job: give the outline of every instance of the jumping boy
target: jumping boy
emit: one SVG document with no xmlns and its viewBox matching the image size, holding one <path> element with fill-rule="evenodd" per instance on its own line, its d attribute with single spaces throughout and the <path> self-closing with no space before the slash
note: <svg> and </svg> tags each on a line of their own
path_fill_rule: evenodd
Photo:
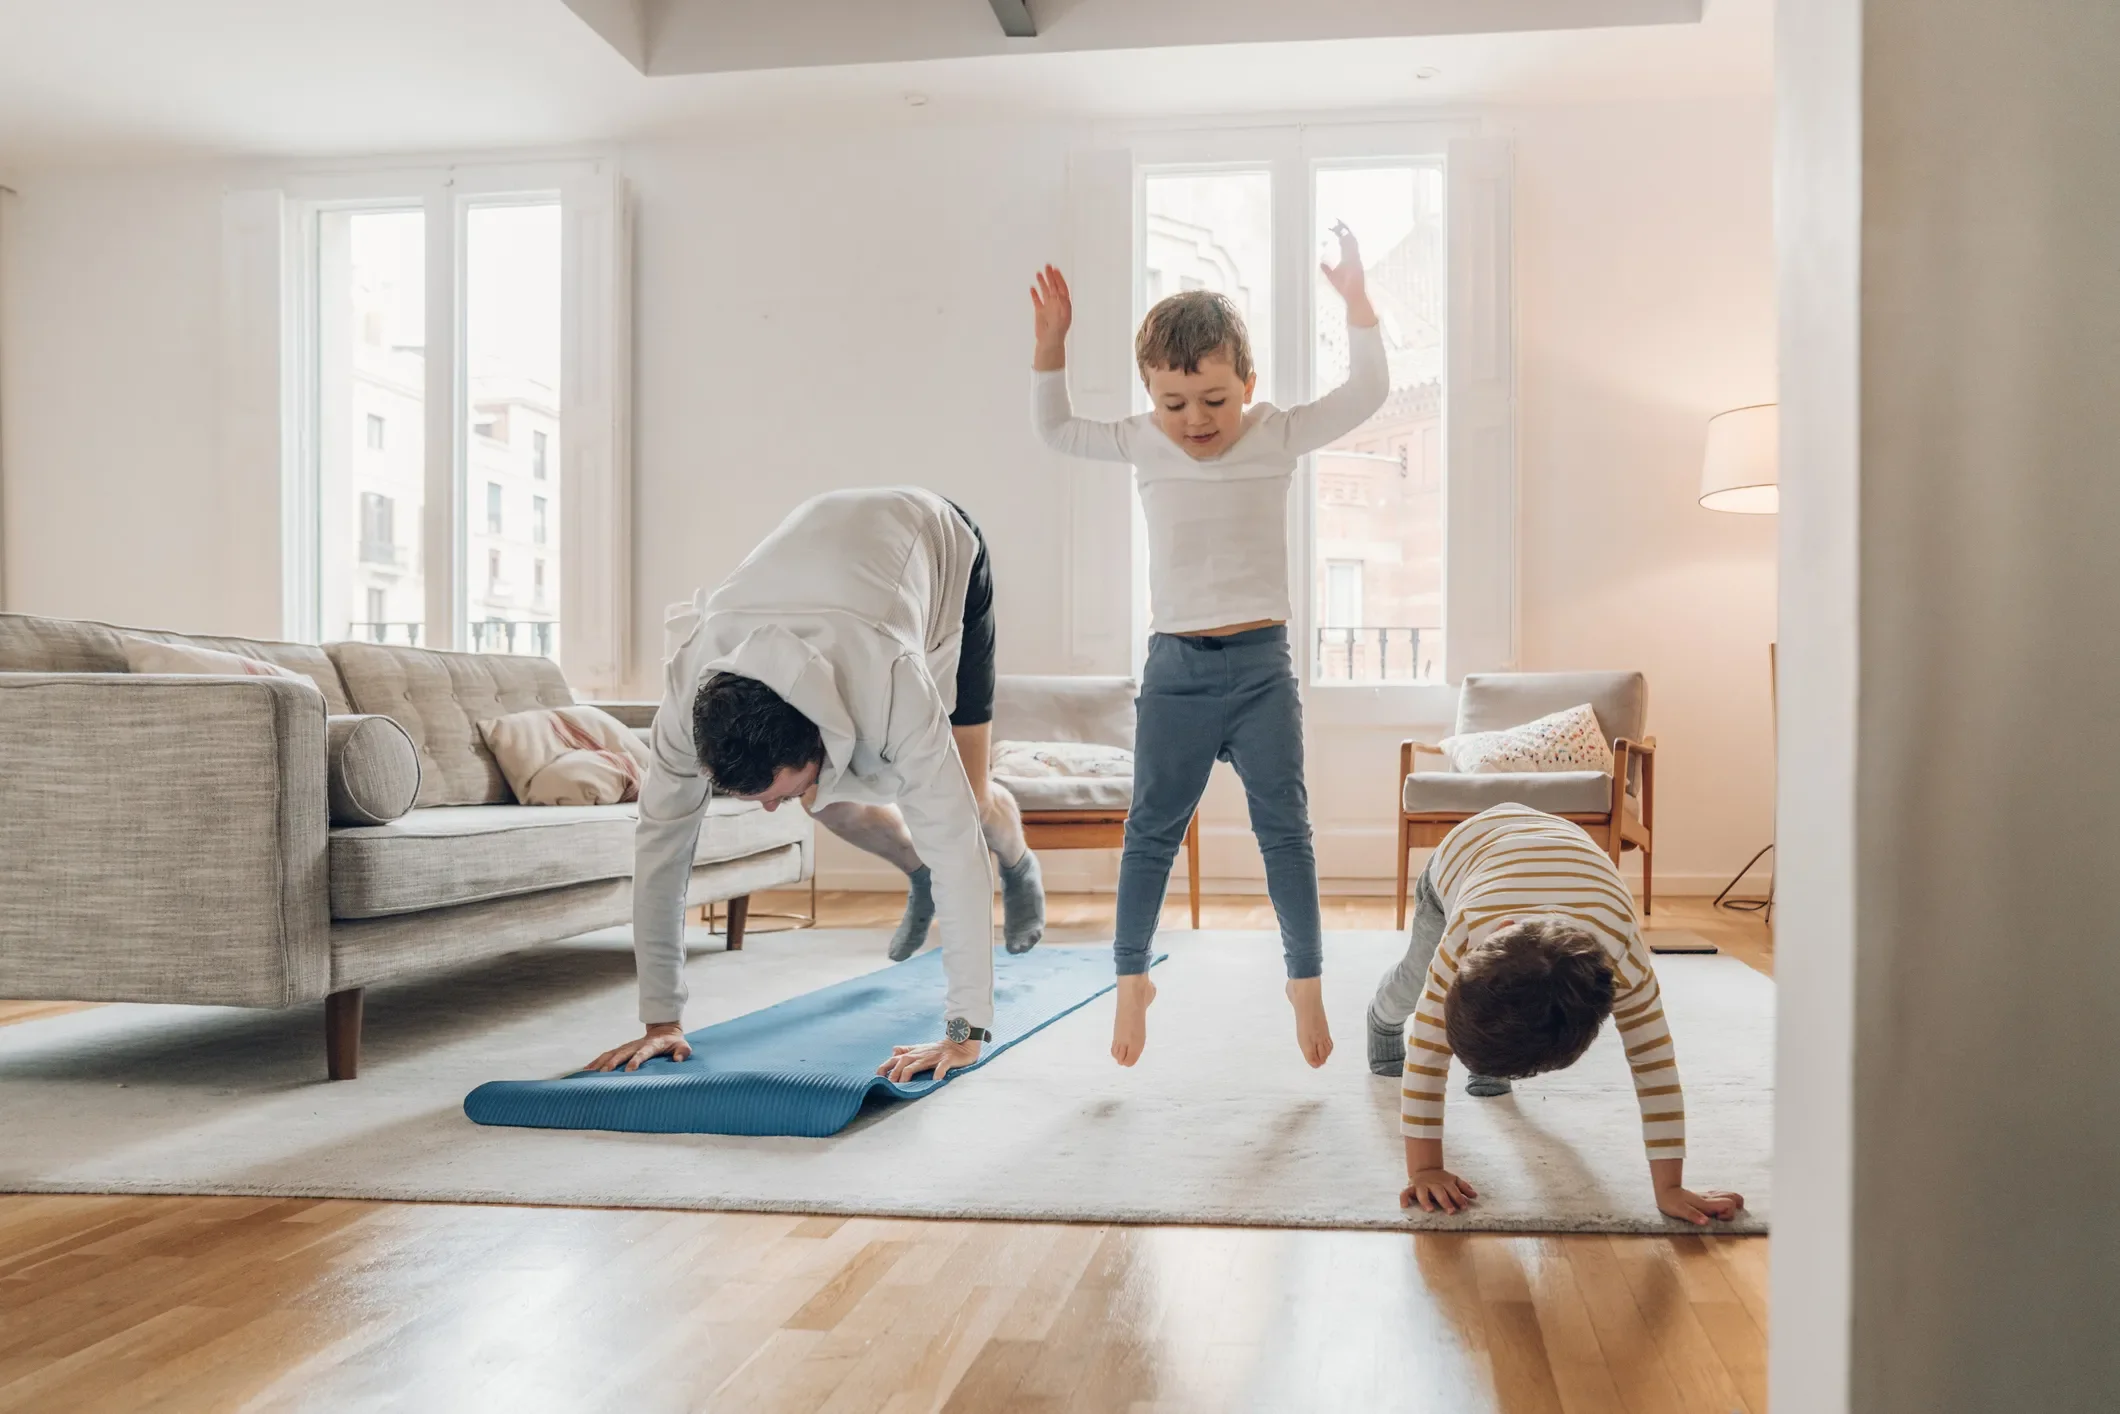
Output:
<svg viewBox="0 0 2120 1414">
<path fill-rule="evenodd" d="M 1684 1188 L 1684 1099 L 1655 973 L 1626 884 L 1607 853 L 1574 824 L 1524 806 L 1505 803 L 1452 829 L 1420 876 L 1406 957 L 1383 977 L 1369 1009 L 1369 1062 L 1378 1075 L 1403 1075 L 1401 1109 L 1408 1178 L 1400 1206 L 1455 1214 L 1477 1198 L 1477 1190 L 1444 1167 L 1442 1133 L 1448 1062 L 1454 1053 L 1471 1071 L 1467 1092 L 1488 1097 L 1509 1092 L 1509 1081 L 1569 1067 L 1587 1050 L 1608 1014 L 1616 1021 L 1637 1093 L 1657 1206 L 1666 1215 L 1699 1225 L 1732 1217 L 1744 1206 L 1741 1194 Z M 1414 1021 L 1409 1050 L 1403 1032 L 1409 1013 Z"/>
<path fill-rule="evenodd" d="M 1135 358 L 1153 410 L 1115 423 L 1073 417 L 1064 368 L 1072 300 L 1061 272 L 1047 265 L 1034 284 L 1034 425 L 1048 445 L 1074 456 L 1133 464 L 1148 528 L 1152 633 L 1137 706 L 1135 777 L 1119 880 L 1114 954 L 1119 980 L 1111 1055 L 1132 1066 L 1145 1049 L 1147 1009 L 1157 993 L 1146 968 L 1174 856 L 1217 759 L 1232 763 L 1244 786 L 1281 935 L 1299 1048 L 1311 1066 L 1323 1065 L 1333 1047 L 1321 998 L 1321 919 L 1305 782 L 1301 704 L 1289 642 L 1288 492 L 1299 458 L 1350 433 L 1378 409 L 1389 389 L 1386 358 L 1354 236 L 1340 226 L 1340 263 L 1320 267 L 1346 304 L 1351 371 L 1347 383 L 1314 402 L 1286 410 L 1252 402 L 1256 379 L 1246 328 L 1236 307 L 1221 294 L 1192 290 L 1165 298 L 1150 310 L 1137 336 Z"/>
</svg>

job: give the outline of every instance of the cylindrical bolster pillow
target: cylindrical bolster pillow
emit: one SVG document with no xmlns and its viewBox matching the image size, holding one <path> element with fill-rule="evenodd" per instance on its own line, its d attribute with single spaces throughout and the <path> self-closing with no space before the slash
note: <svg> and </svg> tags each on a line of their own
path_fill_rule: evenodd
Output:
<svg viewBox="0 0 2120 1414">
<path fill-rule="evenodd" d="M 338 826 L 378 825 L 400 818 L 412 808 L 420 785 L 420 765 L 412 740 L 401 725 L 390 717 L 378 715 L 346 715 L 327 718 L 328 789 L 331 823 Z"/>
</svg>

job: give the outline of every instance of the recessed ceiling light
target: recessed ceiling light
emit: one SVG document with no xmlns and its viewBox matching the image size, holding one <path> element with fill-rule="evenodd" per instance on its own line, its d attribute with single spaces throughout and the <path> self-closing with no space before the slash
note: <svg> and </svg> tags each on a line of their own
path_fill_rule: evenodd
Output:
<svg viewBox="0 0 2120 1414">
<path fill-rule="evenodd" d="M 908 92 L 903 95 L 903 99 L 907 106 L 916 108 L 926 106 L 929 100 L 927 94 L 916 92 Z"/>
<path fill-rule="evenodd" d="M 1417 80 L 1424 81 L 1431 80 L 1439 76 L 1439 69 L 1432 67 L 1424 67 L 1416 70 L 1414 76 Z"/>
</svg>

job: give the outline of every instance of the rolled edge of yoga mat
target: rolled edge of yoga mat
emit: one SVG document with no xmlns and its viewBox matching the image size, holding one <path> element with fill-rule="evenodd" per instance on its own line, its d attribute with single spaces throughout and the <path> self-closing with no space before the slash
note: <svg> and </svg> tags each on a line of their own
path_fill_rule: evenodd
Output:
<svg viewBox="0 0 2120 1414">
<path fill-rule="evenodd" d="M 939 1083 L 930 1077 L 899 1085 L 873 1073 L 895 1045 L 936 1030 L 935 1013 L 943 982 L 938 949 L 687 1034 L 694 1056 L 683 1063 L 657 1057 L 632 1074 L 579 1072 L 557 1079 L 487 1082 L 470 1093 L 462 1104 L 467 1118 L 482 1125 L 656 1133 L 705 1133 L 753 1137 L 827 1137 L 850 1123 L 873 1094 L 914 1101 L 984 1066 L 1015 1045 L 1115 988 L 1108 949 L 1061 945 L 1013 957 L 996 948 L 994 1038 L 972 1065 L 953 1071 Z"/>
</svg>

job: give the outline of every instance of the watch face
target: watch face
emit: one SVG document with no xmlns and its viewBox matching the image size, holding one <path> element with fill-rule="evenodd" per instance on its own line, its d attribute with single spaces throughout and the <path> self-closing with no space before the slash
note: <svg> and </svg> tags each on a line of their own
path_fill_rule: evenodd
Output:
<svg viewBox="0 0 2120 1414">
<path fill-rule="evenodd" d="M 967 1019 L 963 1018 L 953 1018 L 948 1021 L 947 1028 L 947 1039 L 954 1043 L 961 1043 L 969 1039 L 971 1027 Z"/>
</svg>

